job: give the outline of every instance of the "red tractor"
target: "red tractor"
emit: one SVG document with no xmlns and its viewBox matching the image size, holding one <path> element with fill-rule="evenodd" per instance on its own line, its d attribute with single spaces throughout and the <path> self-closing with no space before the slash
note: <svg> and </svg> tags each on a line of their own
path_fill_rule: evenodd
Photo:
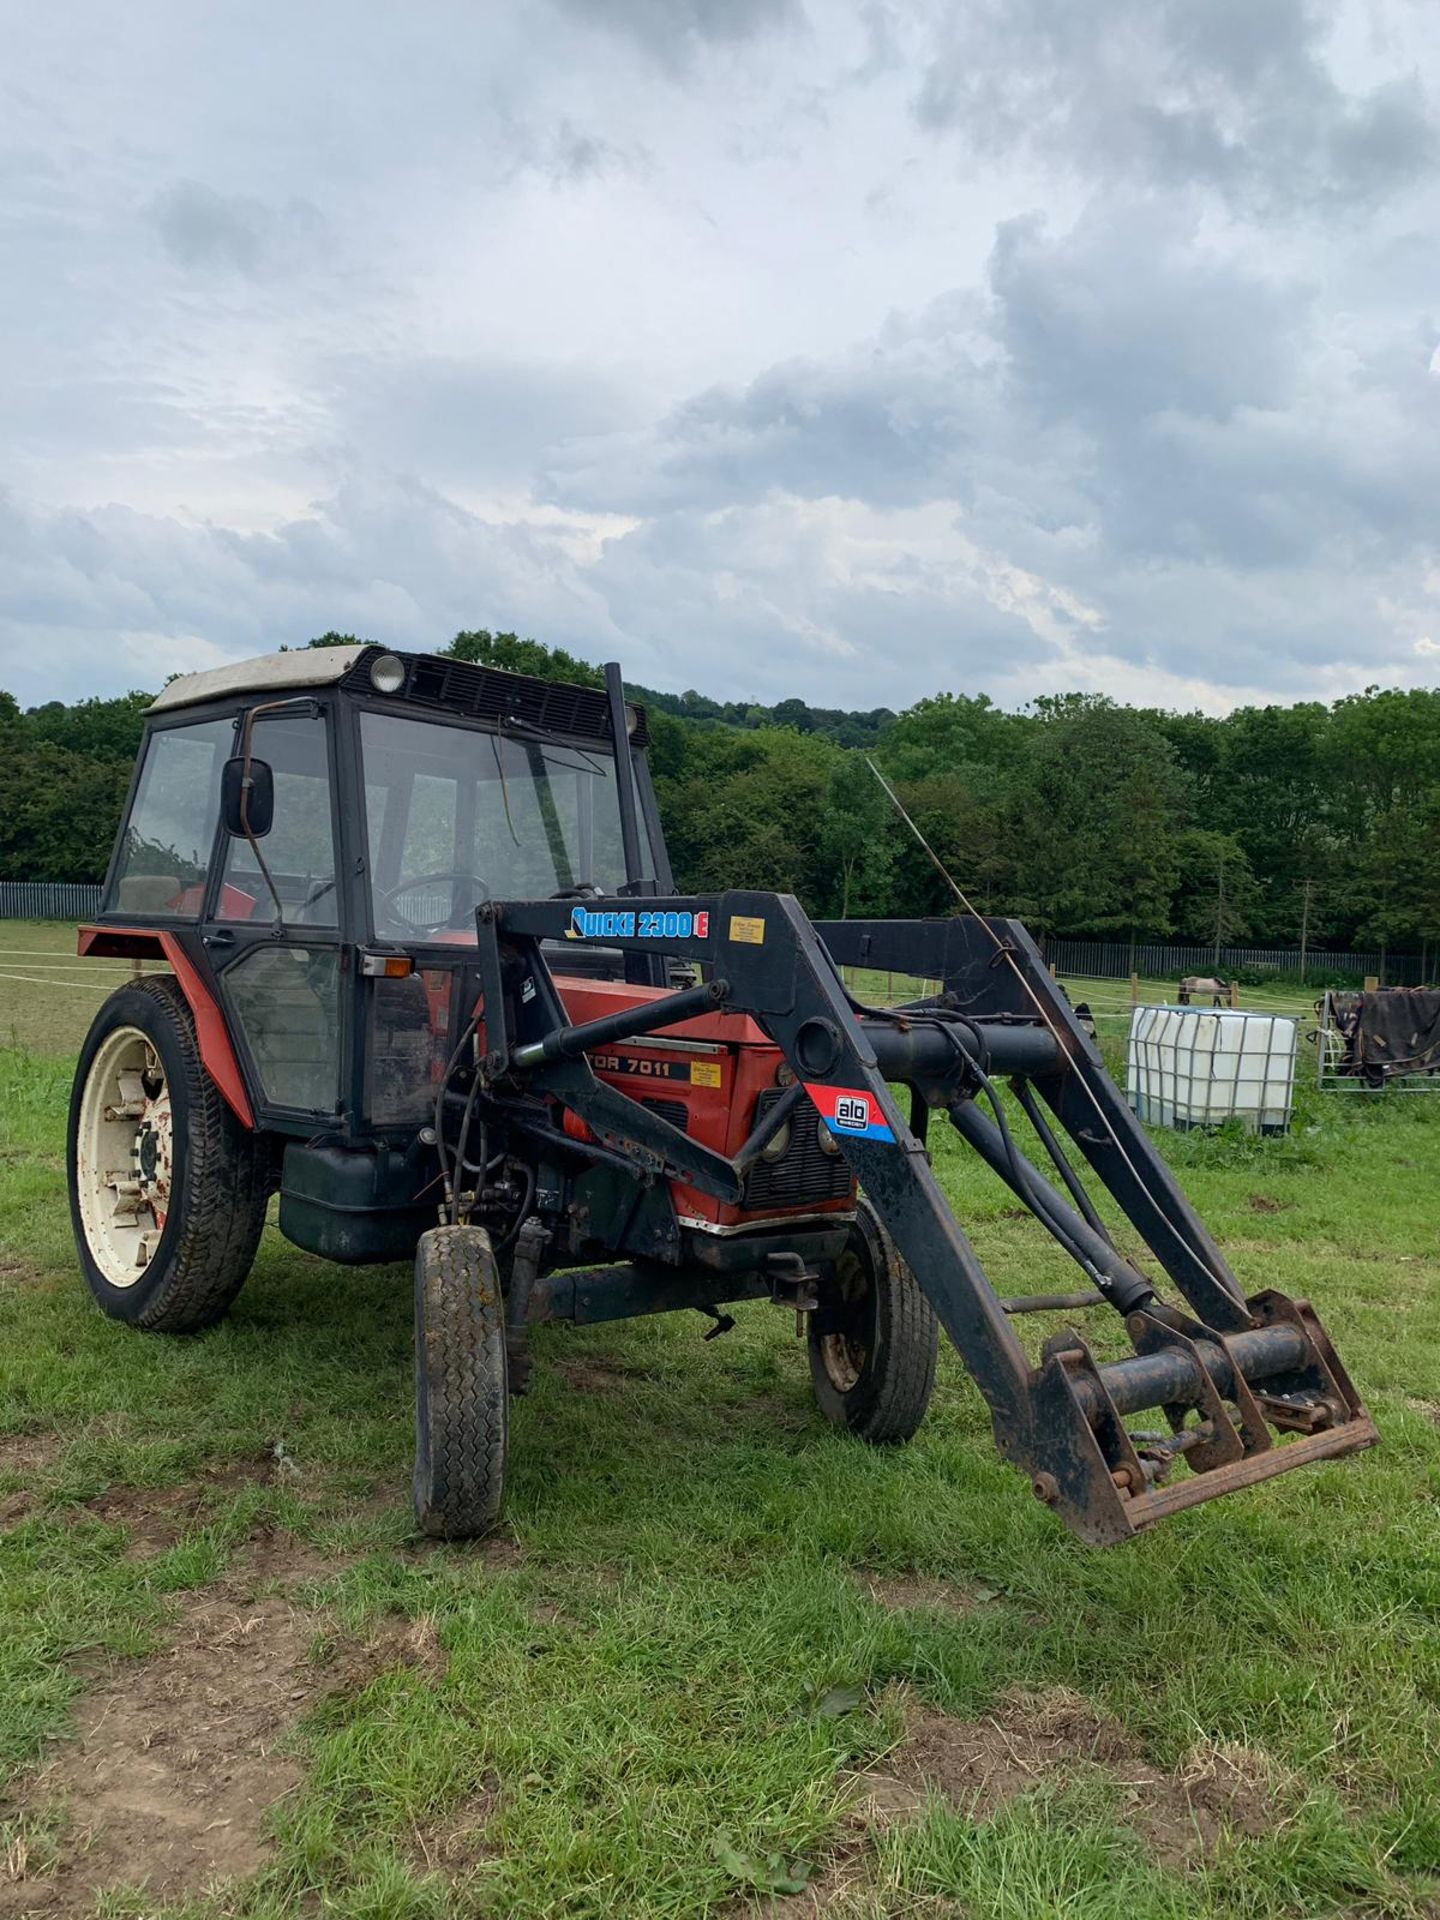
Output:
<svg viewBox="0 0 1440 1920">
<path fill-rule="evenodd" d="M 647 721 L 608 667 L 605 690 L 543 682 L 454 660 L 354 646 L 279 655 L 176 680 L 153 706 L 97 922 L 81 931 L 80 953 L 164 961 L 169 969 L 116 991 L 98 1014 L 79 1059 L 68 1134 L 72 1208 L 80 1265 L 101 1308 L 140 1329 L 191 1334 L 222 1317 L 246 1280 L 273 1193 L 281 1231 L 298 1246 L 341 1264 L 415 1261 L 417 1517 L 431 1534 L 470 1537 L 494 1524 L 503 1497 L 510 1397 L 529 1381 L 531 1326 L 698 1308 L 724 1330 L 732 1302 L 767 1298 L 803 1317 L 816 1396 L 826 1417 L 875 1443 L 907 1441 L 925 1416 L 943 1324 L 991 1407 L 997 1445 L 1072 1530 L 1096 1544 L 1123 1539 L 1165 1513 L 1297 1465 L 1373 1444 L 1375 1430 L 1310 1307 L 1270 1291 L 1247 1298 L 1120 1095 L 1022 927 L 1005 919 L 811 924 L 792 897 L 759 892 L 677 897 L 646 761 Z M 1081 1269 L 1077 1293 L 1007 1299 L 997 1296 L 934 1177 L 924 1142 L 935 1113 L 953 1125 Z M 1032 1361 L 1012 1324 L 1018 1312 L 1096 1307 L 1121 1314 L 1132 1352 L 1102 1364 L 1075 1330 L 1054 1334 Z M 1063 1131 L 1129 1218 L 1183 1305 L 1118 1247 L 1060 1139 Z M 939 992 L 901 1008 L 867 1007 L 843 982 L 847 965 L 939 981 Z M 1022 1151 L 1007 1116 L 1022 1111 L 1053 1171 L 1049 1178 Z"/>
</svg>

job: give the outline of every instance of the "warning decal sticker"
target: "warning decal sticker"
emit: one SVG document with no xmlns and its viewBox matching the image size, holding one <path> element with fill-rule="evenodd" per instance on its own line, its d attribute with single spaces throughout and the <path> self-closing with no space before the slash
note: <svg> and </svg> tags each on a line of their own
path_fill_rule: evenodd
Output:
<svg viewBox="0 0 1440 1920">
<path fill-rule="evenodd" d="M 895 1136 L 875 1098 L 866 1090 L 806 1083 L 806 1091 L 822 1117 L 835 1135 L 893 1144 Z"/>
</svg>

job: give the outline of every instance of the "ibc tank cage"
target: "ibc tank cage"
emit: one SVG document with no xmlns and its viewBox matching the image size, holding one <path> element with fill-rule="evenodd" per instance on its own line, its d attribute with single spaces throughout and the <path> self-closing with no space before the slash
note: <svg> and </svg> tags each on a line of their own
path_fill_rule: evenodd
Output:
<svg viewBox="0 0 1440 1920">
<path fill-rule="evenodd" d="M 1270 1135 L 1286 1131 L 1291 1117 L 1298 1034 L 1296 1020 L 1272 1014 L 1162 1005 L 1137 1007 L 1133 1012 L 1127 1050 L 1127 1097 L 1140 1121 L 1181 1131 L 1238 1120 L 1250 1130 Z"/>
</svg>

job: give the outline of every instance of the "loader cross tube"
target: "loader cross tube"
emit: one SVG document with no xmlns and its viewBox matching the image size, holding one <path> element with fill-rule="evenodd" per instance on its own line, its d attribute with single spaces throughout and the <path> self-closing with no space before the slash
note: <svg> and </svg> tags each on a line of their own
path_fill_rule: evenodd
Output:
<svg viewBox="0 0 1440 1920">
<path fill-rule="evenodd" d="M 825 944 L 791 896 L 741 891 L 601 914 L 563 902 L 489 903 L 476 914 L 488 1036 L 487 1093 L 503 1108 L 508 1089 L 558 1097 L 645 1180 L 674 1175 L 724 1199 L 740 1192 L 743 1169 L 596 1078 L 585 1055 L 586 1031 L 569 1025 L 540 943 L 593 937 L 621 950 L 694 962 L 725 988 L 724 1011 L 749 1014 L 782 1052 L 985 1396 L 1000 1453 L 1030 1476 L 1035 1492 L 1082 1538 L 1100 1545 L 1124 1539 L 1162 1514 L 1315 1457 L 1355 1450 L 1376 1439 L 1370 1419 L 1309 1308 L 1270 1294 L 1249 1301 L 1104 1071 L 1099 1055 L 1044 972 L 1023 928 L 965 920 L 878 926 L 889 968 L 945 981 L 939 1000 L 887 1012 L 859 1007 L 840 980 L 832 953 L 855 949 L 845 925 L 827 928 Z M 1135 1353 L 1100 1367 L 1078 1334 L 1048 1343 L 1042 1364 L 1033 1366 L 886 1079 L 909 1083 L 922 1111 L 941 1108 L 1125 1317 Z M 975 1104 L 992 1071 L 1033 1084 L 1158 1255 L 1195 1317 L 1158 1301 L 1148 1278 L 1118 1252 L 1070 1173 L 1062 1193 Z M 699 1010 L 696 988 L 656 1000 L 628 1031 L 654 1031 Z M 1176 1438 L 1164 1448 L 1125 1430 L 1123 1415 L 1160 1404 Z M 1170 1489 L 1158 1484 L 1182 1456 L 1194 1475 Z M 1306 1440 L 1277 1448 L 1268 1425 L 1305 1433 Z M 1041 1138 L 1054 1158 L 1060 1145 L 1048 1126 Z"/>
</svg>

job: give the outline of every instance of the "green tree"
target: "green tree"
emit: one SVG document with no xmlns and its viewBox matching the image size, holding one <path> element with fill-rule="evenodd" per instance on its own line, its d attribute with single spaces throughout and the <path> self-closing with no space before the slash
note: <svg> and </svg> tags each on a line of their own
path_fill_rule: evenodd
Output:
<svg viewBox="0 0 1440 1920">
<path fill-rule="evenodd" d="M 599 687 L 604 685 L 603 671 L 561 649 L 551 648 L 531 639 L 522 639 L 514 633 L 492 633 L 488 629 L 460 632 L 443 652 L 461 660 L 525 674 L 535 678 Z"/>
<path fill-rule="evenodd" d="M 1014 829 L 1019 850 L 1018 901 L 1022 915 L 1040 930 L 1124 934 L 1168 932 L 1178 869 L 1178 838 L 1186 823 L 1188 790 L 1170 743 L 1144 715 L 1099 696 L 1073 695 L 1038 700 L 1034 705 L 1042 723 L 1032 736 L 1025 777 L 1017 789 Z"/>
<path fill-rule="evenodd" d="M 99 760 L 67 751 L 44 740 L 32 746 L 0 752 L 0 875 L 12 880 L 92 882 L 104 877 L 131 776 L 128 763 L 113 759 Z"/>
<path fill-rule="evenodd" d="M 1177 879 L 1174 912 L 1175 930 L 1198 943 L 1228 945 L 1243 939 L 1252 932 L 1261 903 L 1261 893 L 1246 852 L 1236 837 L 1193 827 L 1177 835 Z"/>
<path fill-rule="evenodd" d="M 888 910 L 891 889 L 896 819 L 890 802 L 860 752 L 841 752 L 831 764 L 819 839 L 822 873 L 827 883 L 820 910 L 844 918 L 856 915 L 882 915 Z"/>
</svg>

